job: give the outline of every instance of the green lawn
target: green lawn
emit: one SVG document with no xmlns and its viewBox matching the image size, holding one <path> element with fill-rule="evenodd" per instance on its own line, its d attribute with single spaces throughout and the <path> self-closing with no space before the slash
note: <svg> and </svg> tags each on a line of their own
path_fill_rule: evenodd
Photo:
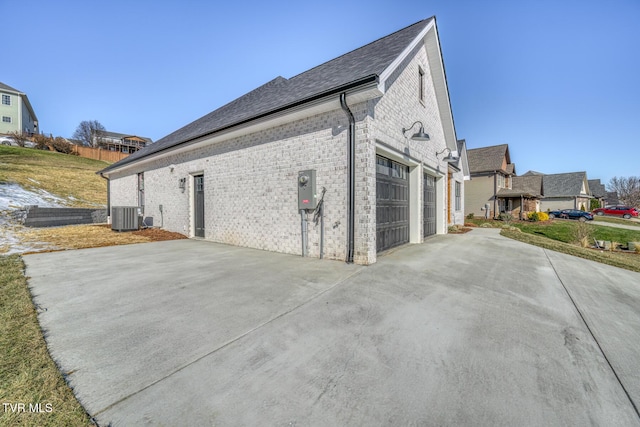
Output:
<svg viewBox="0 0 640 427">
<path fill-rule="evenodd" d="M 628 225 L 638 227 L 640 230 L 640 222 L 638 222 L 630 220 L 617 217 L 607 216 L 600 216 L 596 215 L 594 216 L 594 220 L 597 224 L 597 222 L 604 223 L 611 223 Z"/>
<path fill-rule="evenodd" d="M 579 236 L 587 236 L 586 242 L 590 245 L 594 243 L 594 239 L 615 242 L 626 246 L 629 241 L 640 242 L 640 230 L 630 230 L 610 227 L 591 222 L 585 223 L 569 220 L 556 220 L 544 222 L 515 221 L 507 223 L 500 221 L 477 219 L 467 219 L 466 222 L 481 227 L 493 227 L 500 228 L 512 226 L 518 230 L 505 228 L 500 232 L 503 236 L 541 247 L 634 271 L 640 272 L 640 254 L 615 251 L 607 251 L 581 247 L 579 240 Z"/>
<path fill-rule="evenodd" d="M 24 273 L 24 265 L 20 256 L 0 256 L 0 401 L 3 405 L 0 409 L 0 426 L 87 426 L 91 424 L 88 416 L 76 399 L 49 355 L 36 315 Z"/>
</svg>

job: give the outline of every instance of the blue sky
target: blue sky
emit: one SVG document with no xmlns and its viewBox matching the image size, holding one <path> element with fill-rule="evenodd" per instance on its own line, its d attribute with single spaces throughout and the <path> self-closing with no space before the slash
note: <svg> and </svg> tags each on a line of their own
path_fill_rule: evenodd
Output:
<svg viewBox="0 0 640 427">
<path fill-rule="evenodd" d="M 425 18 L 436 15 L 457 134 L 472 148 L 508 143 L 518 175 L 531 169 L 546 173 L 584 171 L 606 183 L 612 176 L 640 176 L 640 0 L 517 0 L 443 0 L 333 1 L 312 2 L 290 1 L 255 2 L 171 1 L 90 1 L 0 0 L 0 16 L 17 18 L 3 20 L 3 37 L 1 82 L 27 93 L 39 119 L 42 132 L 69 138 L 82 120 L 99 120 L 108 130 L 158 139 L 281 74 L 287 78 Z"/>
</svg>

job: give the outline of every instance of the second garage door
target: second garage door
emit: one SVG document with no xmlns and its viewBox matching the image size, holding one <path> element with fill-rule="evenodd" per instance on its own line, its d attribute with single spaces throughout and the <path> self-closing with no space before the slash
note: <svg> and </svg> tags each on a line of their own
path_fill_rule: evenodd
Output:
<svg viewBox="0 0 640 427">
<path fill-rule="evenodd" d="M 377 206 L 376 211 L 377 219 L 376 234 L 377 248 L 378 252 L 409 242 L 409 174 L 408 167 L 381 156 L 377 156 L 376 179 L 376 200 Z"/>
</svg>

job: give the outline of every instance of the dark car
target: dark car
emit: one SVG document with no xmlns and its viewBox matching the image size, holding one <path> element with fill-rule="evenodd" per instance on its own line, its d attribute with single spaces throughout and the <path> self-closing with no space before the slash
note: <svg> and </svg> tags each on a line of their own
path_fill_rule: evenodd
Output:
<svg viewBox="0 0 640 427">
<path fill-rule="evenodd" d="M 592 214 L 601 216 L 606 215 L 620 216 L 626 219 L 639 216 L 638 210 L 632 207 L 616 205 L 617 206 L 610 206 L 603 208 L 598 208 L 593 210 Z"/>
<path fill-rule="evenodd" d="M 570 219 L 576 219 L 582 221 L 593 220 L 593 216 L 591 213 L 580 210 L 574 209 L 567 209 L 563 210 L 559 210 L 551 211 L 549 213 L 549 219 L 557 218 Z"/>
</svg>

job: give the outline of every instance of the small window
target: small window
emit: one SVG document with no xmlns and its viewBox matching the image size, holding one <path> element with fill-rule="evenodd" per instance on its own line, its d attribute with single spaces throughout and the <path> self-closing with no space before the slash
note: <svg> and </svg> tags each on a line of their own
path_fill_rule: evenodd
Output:
<svg viewBox="0 0 640 427">
<path fill-rule="evenodd" d="M 3 94 L 2 97 L 2 104 L 5 105 L 11 105 L 11 99 L 10 95 Z"/>
<path fill-rule="evenodd" d="M 3 122 L 6 123 L 10 123 L 12 122 L 12 118 L 9 116 L 3 116 L 2 119 Z"/>
<path fill-rule="evenodd" d="M 425 101 L 425 73 L 421 66 L 420 68 L 419 66 L 419 100 L 423 102 Z"/>
<path fill-rule="evenodd" d="M 455 184 L 455 210 L 460 212 L 461 208 L 461 183 L 456 181 Z"/>
</svg>

